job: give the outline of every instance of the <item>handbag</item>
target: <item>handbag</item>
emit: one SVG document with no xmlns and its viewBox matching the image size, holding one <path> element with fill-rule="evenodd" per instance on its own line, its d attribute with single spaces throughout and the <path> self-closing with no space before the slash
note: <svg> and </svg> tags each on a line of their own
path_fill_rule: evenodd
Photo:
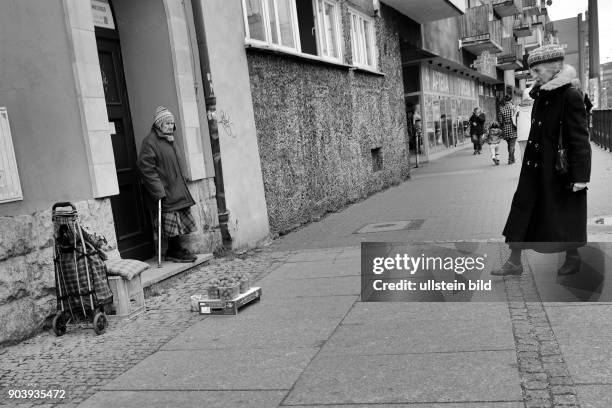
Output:
<svg viewBox="0 0 612 408">
<path fill-rule="evenodd" d="M 559 135 L 558 142 L 557 151 L 555 163 L 555 170 L 558 175 L 565 175 L 569 173 L 569 163 L 567 155 L 567 149 L 564 148 L 563 143 L 563 123 L 565 103 L 565 93 L 562 103 L 562 107 L 560 125 Z"/>
</svg>

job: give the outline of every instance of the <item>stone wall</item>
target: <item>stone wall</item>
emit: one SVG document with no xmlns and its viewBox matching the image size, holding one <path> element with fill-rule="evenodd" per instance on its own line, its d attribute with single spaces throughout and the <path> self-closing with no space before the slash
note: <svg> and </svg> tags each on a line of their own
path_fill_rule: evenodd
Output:
<svg viewBox="0 0 612 408">
<path fill-rule="evenodd" d="M 399 35 L 403 17 L 393 9 L 383 6 L 381 17 L 376 18 L 378 54 L 378 69 L 383 75 L 254 50 L 248 51 L 249 72 L 265 191 L 271 231 L 281 233 L 318 218 L 324 213 L 332 211 L 407 178 L 410 170 L 406 146 L 406 122 Z M 351 58 L 347 2 L 342 9 L 345 59 L 348 64 Z M 381 148 L 383 159 L 381 171 L 374 171 L 371 149 Z"/>
<path fill-rule="evenodd" d="M 56 308 L 55 279 L 53 261 L 53 226 L 50 209 L 29 215 L 8 216 L 0 217 L 0 344 L 18 341 L 31 335 L 41 329 L 46 317 L 55 312 Z M 107 239 L 111 248 L 117 247 L 111 207 L 109 199 L 94 199 L 75 203 L 81 223 L 104 235 Z"/>
</svg>

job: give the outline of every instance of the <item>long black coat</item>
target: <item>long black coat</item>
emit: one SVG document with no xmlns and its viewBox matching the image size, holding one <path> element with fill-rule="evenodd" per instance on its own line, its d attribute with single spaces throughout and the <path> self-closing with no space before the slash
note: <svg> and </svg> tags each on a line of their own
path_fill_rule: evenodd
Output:
<svg viewBox="0 0 612 408">
<path fill-rule="evenodd" d="M 195 204 L 186 184 L 186 180 L 182 173 L 178 154 L 173 142 L 168 141 L 157 134 L 157 130 L 153 129 L 143 141 L 137 164 L 144 185 L 149 197 L 149 206 L 152 211 L 157 212 L 157 200 L 162 199 L 162 212 L 175 211 L 189 207 Z"/>
<path fill-rule="evenodd" d="M 570 82 L 575 75 L 573 68 L 566 65 L 560 73 L 550 82 L 542 86 L 535 85 L 530 94 L 534 101 L 531 130 L 524 154 L 520 177 L 503 234 L 512 247 L 521 248 L 532 248 L 542 252 L 557 252 L 581 246 L 586 242 L 587 194 L 586 188 L 574 193 L 568 186 L 574 182 L 586 182 L 590 181 L 591 161 L 591 150 L 583 98 L 579 90 L 571 87 Z M 563 118 L 563 143 L 567 150 L 570 167 L 569 175 L 563 176 L 557 175 L 554 168 L 560 127 Z M 562 106 L 565 102 L 564 114 L 562 119 Z"/>
<path fill-rule="evenodd" d="M 484 125 L 486 121 L 486 117 L 484 113 L 481 112 L 479 115 L 473 114 L 470 118 L 470 125 L 471 123 L 470 131 L 470 135 L 475 135 L 479 136 L 484 134 Z M 473 124 L 476 123 L 476 125 Z"/>
</svg>

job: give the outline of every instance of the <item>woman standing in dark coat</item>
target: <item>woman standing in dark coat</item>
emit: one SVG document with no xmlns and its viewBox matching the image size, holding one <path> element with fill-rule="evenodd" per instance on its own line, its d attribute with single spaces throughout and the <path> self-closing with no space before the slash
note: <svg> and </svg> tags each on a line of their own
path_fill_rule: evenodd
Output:
<svg viewBox="0 0 612 408">
<path fill-rule="evenodd" d="M 474 155 L 481 154 L 482 146 L 482 136 L 484 133 L 484 127 L 486 119 L 485 114 L 481 111 L 479 107 L 476 107 L 473 112 L 473 114 L 470 118 L 470 133 L 471 139 L 474 145 Z"/>
<path fill-rule="evenodd" d="M 520 177 L 503 234 L 512 251 L 508 261 L 498 270 L 491 272 L 494 276 L 517 275 L 522 274 L 521 249 L 530 248 L 543 253 L 566 251 L 566 259 L 558 274 L 567 275 L 579 272 L 580 259 L 577 249 L 586 243 L 587 189 L 591 168 L 591 151 L 583 98 L 579 91 L 571 86 L 571 80 L 577 75 L 571 66 L 563 65 L 564 51 L 561 47 L 552 44 L 543 46 L 533 51 L 528 58 L 530 68 L 537 81 L 530 93 L 534 101 L 531 130 L 525 151 Z M 554 170 L 561 128 L 563 146 L 568 151 L 569 173 L 561 176 Z"/>
<path fill-rule="evenodd" d="M 161 199 L 161 222 L 162 236 L 168 237 L 168 246 L 166 254 L 166 260 L 177 262 L 193 262 L 198 258 L 180 244 L 180 236 L 188 234 L 197 230 L 197 224 L 189 208 L 195 204 L 189 191 L 181 169 L 179 156 L 174 145 L 175 120 L 173 114 L 161 105 L 156 111 L 154 122 L 150 132 L 143 141 L 137 164 L 145 188 L 149 197 L 149 204 L 152 211 L 157 208 L 156 203 Z M 158 222 L 157 216 L 154 223 Z"/>
</svg>

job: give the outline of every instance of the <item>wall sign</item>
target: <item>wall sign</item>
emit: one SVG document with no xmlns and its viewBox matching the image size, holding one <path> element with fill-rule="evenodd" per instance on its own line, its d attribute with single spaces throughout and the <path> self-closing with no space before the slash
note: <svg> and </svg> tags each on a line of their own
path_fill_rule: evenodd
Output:
<svg viewBox="0 0 612 408">
<path fill-rule="evenodd" d="M 115 28 L 112 12 L 110 5 L 107 0 L 91 0 L 91 7 L 94 25 L 100 27 L 114 30 Z"/>
<path fill-rule="evenodd" d="M 0 203 L 22 200 L 23 198 L 19 177 L 10 128 L 7 111 L 5 107 L 0 107 Z"/>
</svg>

